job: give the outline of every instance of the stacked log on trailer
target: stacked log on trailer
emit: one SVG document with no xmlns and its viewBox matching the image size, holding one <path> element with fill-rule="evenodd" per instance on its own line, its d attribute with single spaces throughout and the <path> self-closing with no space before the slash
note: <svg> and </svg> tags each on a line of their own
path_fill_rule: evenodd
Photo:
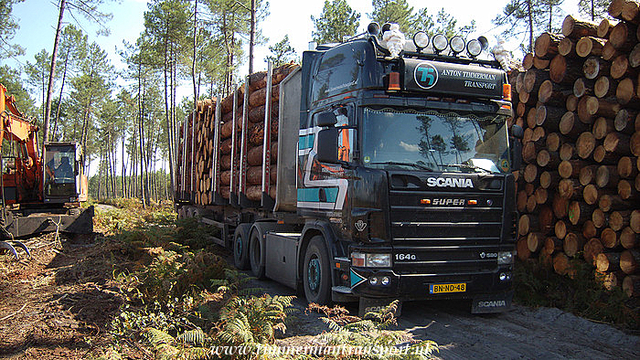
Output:
<svg viewBox="0 0 640 360">
<path fill-rule="evenodd" d="M 235 89 L 232 94 L 222 99 L 217 107 L 215 101 L 205 101 L 199 104 L 197 114 L 190 114 L 182 128 L 179 154 L 186 153 L 187 164 L 179 164 L 178 179 L 186 178 L 183 189 L 178 182 L 178 191 L 183 190 L 192 194 L 192 201 L 199 205 L 213 205 L 216 201 L 216 193 L 224 201 L 228 201 L 232 194 L 243 194 L 249 201 L 260 201 L 262 197 L 263 154 L 266 118 L 267 96 L 271 99 L 269 103 L 271 116 L 267 119 L 270 123 L 270 163 L 270 187 L 269 195 L 274 198 L 275 192 L 278 128 L 279 90 L 278 84 L 299 65 L 287 64 L 273 70 L 271 80 L 271 90 L 267 91 L 268 76 L 266 70 L 249 75 L 246 82 Z M 188 164 L 193 146 L 193 165 Z M 247 145 L 245 155 L 241 144 L 244 140 Z M 189 180 L 192 175 L 195 184 L 191 189 Z M 195 140 L 192 146 L 191 131 Z M 220 113 L 216 122 L 216 111 Z M 193 117 L 193 129 L 191 123 Z"/>
<path fill-rule="evenodd" d="M 524 71 L 512 73 L 515 123 L 525 128 L 522 148 L 523 166 L 518 172 L 517 206 L 520 216 L 518 223 L 519 237 L 517 245 L 520 260 L 536 259 L 559 274 L 575 275 L 572 259 L 580 259 L 595 268 L 596 277 L 608 288 L 620 286 L 630 296 L 640 296 L 640 42 L 640 14 L 637 2 L 613 0 L 608 13 L 618 21 L 604 20 L 598 24 L 580 21 L 568 15 L 564 20 L 561 34 L 544 33 L 537 38 L 534 53 L 526 55 L 523 61 Z"/>
</svg>

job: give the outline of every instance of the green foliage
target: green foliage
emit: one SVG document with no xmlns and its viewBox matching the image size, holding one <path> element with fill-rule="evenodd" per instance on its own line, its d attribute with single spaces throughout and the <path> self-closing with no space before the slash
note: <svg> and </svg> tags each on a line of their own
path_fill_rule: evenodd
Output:
<svg viewBox="0 0 640 360">
<path fill-rule="evenodd" d="M 499 26 L 504 28 L 503 35 L 510 37 L 517 37 L 526 33 L 527 37 L 526 46 L 522 49 L 527 52 L 533 52 L 534 40 L 541 31 L 552 31 L 557 28 L 558 22 L 563 20 L 560 17 L 559 7 L 564 0 L 510 0 L 503 9 L 503 13 L 496 16 L 493 21 L 495 25 Z"/>
<path fill-rule="evenodd" d="M 578 0 L 578 10 L 581 15 L 587 16 L 590 20 L 594 22 L 607 16 L 608 8 L 612 0 Z"/>
<path fill-rule="evenodd" d="M 252 296 L 248 298 L 244 297 L 232 297 L 221 311 L 220 316 L 220 322 L 219 326 L 221 330 L 217 337 L 221 345 L 241 345 L 250 346 L 254 344 L 259 344 L 272 343 L 275 338 L 275 332 L 279 331 L 285 334 L 286 328 L 284 321 L 290 309 L 294 296 L 272 296 L 265 294 L 259 297 Z"/>
<path fill-rule="evenodd" d="M 460 27 L 457 26 L 457 20 L 453 15 L 449 14 L 442 7 L 435 16 L 431 15 L 426 7 L 415 11 L 413 7 L 409 5 L 406 0 L 372 0 L 373 11 L 369 15 L 372 19 L 380 24 L 389 23 L 396 23 L 400 26 L 400 30 L 407 34 L 411 35 L 418 31 L 424 31 L 431 37 L 437 34 L 443 34 L 448 37 L 459 35 L 465 36 L 475 30 L 475 20 L 471 24 Z"/>
<path fill-rule="evenodd" d="M 329 331 L 321 334 L 321 339 L 329 346 L 350 346 L 354 348 L 383 348 L 388 350 L 396 349 L 399 351 L 378 352 L 372 351 L 347 357 L 340 355 L 328 356 L 328 358 L 387 359 L 427 359 L 432 357 L 434 352 L 439 352 L 438 344 L 430 340 L 420 341 L 413 339 L 412 335 L 403 331 L 388 330 L 388 328 L 397 325 L 395 314 L 397 310 L 398 299 L 379 311 L 369 312 L 362 318 L 350 315 L 345 308 L 338 306 L 331 308 L 314 304 L 310 304 L 307 310 L 322 313 L 326 316 L 321 319 L 327 324 Z"/>
<path fill-rule="evenodd" d="M 514 280 L 515 301 L 523 305 L 534 306 L 556 307 L 561 309 L 589 319 L 625 326 L 632 329 L 640 328 L 640 316 L 638 312 L 638 304 L 629 299 L 618 286 L 610 291 L 603 288 L 602 283 L 595 280 L 594 270 L 583 261 L 576 259 L 571 259 L 571 267 L 576 270 L 574 278 L 557 274 L 536 262 L 520 262 L 516 264 Z"/>
<path fill-rule="evenodd" d="M 13 39 L 19 26 L 18 22 L 16 20 L 12 15 L 13 6 L 18 3 L 25 1 L 23 0 L 0 0 L 0 20 L 0 34 L 2 34 L 2 41 L 0 41 L 0 58 L 5 58 L 23 54 L 24 53 L 24 49 L 18 45 L 9 43 L 9 41 Z"/>
<path fill-rule="evenodd" d="M 2 65 L 0 68 L 0 84 L 3 84 L 7 89 L 7 95 L 11 95 L 15 97 L 18 108 L 25 116 L 32 117 L 36 115 L 35 102 L 25 88 L 20 80 L 20 72 L 6 65 Z"/>
<path fill-rule="evenodd" d="M 286 35 L 281 41 L 277 43 L 272 46 L 269 46 L 269 50 L 271 51 L 271 55 L 266 57 L 265 61 L 271 61 L 274 67 L 278 67 L 283 65 L 295 59 L 295 50 L 290 44 L 288 35 Z"/>
<path fill-rule="evenodd" d="M 359 25 L 360 14 L 350 7 L 346 0 L 332 0 L 334 1 L 325 0 L 322 13 L 317 18 L 312 15 L 311 19 L 314 24 L 315 29 L 312 33 L 313 41 L 320 43 L 337 43 L 342 41 L 344 36 L 351 36 L 355 35 Z"/>
</svg>

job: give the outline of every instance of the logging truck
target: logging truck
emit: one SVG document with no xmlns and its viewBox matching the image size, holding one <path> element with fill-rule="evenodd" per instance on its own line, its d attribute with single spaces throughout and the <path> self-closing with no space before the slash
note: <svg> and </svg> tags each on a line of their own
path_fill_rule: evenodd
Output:
<svg viewBox="0 0 640 360">
<path fill-rule="evenodd" d="M 258 278 L 270 278 L 304 293 L 309 302 L 321 303 L 359 301 L 360 313 L 389 304 L 391 300 L 450 299 L 471 299 L 473 313 L 504 311 L 510 307 L 516 234 L 515 184 L 512 168 L 518 168 L 520 131 L 509 131 L 511 87 L 498 61 L 477 59 L 486 46 L 484 37 L 466 42 L 460 37 L 428 36 L 422 32 L 396 46 L 385 31 L 394 32 L 393 26 L 380 28 L 374 22 L 366 32 L 338 44 L 318 45 L 303 53 L 301 66 L 291 64 L 246 76 L 244 83 L 228 97 L 199 102 L 198 109 L 181 124 L 176 181 L 176 207 L 179 217 L 197 216 L 222 231 L 212 240 L 232 250 L 236 267 L 249 270 Z"/>
</svg>

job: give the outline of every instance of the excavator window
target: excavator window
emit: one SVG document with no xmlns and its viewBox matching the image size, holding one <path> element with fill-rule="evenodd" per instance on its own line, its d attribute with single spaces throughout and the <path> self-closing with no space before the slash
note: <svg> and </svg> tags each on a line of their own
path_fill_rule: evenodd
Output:
<svg viewBox="0 0 640 360">
<path fill-rule="evenodd" d="M 75 166 L 75 152 L 74 148 L 52 147 L 46 151 L 45 173 L 45 194 L 48 196 L 74 196 L 76 191 Z"/>
</svg>

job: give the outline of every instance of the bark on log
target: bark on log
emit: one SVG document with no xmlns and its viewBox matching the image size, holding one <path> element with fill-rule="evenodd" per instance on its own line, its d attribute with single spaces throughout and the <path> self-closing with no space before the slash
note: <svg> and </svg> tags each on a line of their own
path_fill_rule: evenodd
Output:
<svg viewBox="0 0 640 360">
<path fill-rule="evenodd" d="M 603 272 L 608 271 L 614 271 L 619 269 L 620 253 L 609 252 L 607 253 L 601 253 L 597 255 L 596 260 L 596 267 L 598 270 Z"/>
<path fill-rule="evenodd" d="M 563 239 L 566 237 L 567 233 L 567 224 L 562 220 L 557 220 L 554 226 L 554 232 L 555 236 L 559 239 Z"/>
<path fill-rule="evenodd" d="M 629 179 L 633 178 L 638 174 L 638 170 L 635 165 L 639 158 L 625 156 L 620 158 L 617 165 L 617 172 L 620 177 L 624 179 Z"/>
<path fill-rule="evenodd" d="M 608 228 L 603 229 L 601 236 L 601 242 L 604 247 L 610 249 L 614 248 L 619 245 L 619 239 L 617 233 L 612 229 L 608 227 Z"/>
<path fill-rule="evenodd" d="M 544 70 L 530 69 L 525 73 L 523 91 L 527 93 L 532 93 L 536 88 L 536 91 L 544 81 L 549 79 L 549 72 Z"/>
<path fill-rule="evenodd" d="M 584 78 L 577 78 L 573 85 L 573 94 L 577 97 L 581 97 L 585 95 L 592 95 L 593 93 L 594 85 L 595 81 Z"/>
<path fill-rule="evenodd" d="M 595 165 L 589 165 L 581 168 L 579 174 L 578 178 L 581 185 L 585 186 L 593 182 L 597 170 L 597 166 Z"/>
<path fill-rule="evenodd" d="M 579 98 L 576 97 L 572 94 L 566 97 L 568 98 L 566 99 L 565 108 L 570 112 L 574 112 L 577 110 L 577 106 L 579 101 Z"/>
<path fill-rule="evenodd" d="M 583 132 L 578 138 L 576 142 L 576 151 L 579 157 L 583 159 L 587 159 L 592 153 L 596 145 L 596 140 L 594 136 L 591 132 Z"/>
<path fill-rule="evenodd" d="M 608 165 L 602 165 L 597 168 L 595 179 L 595 184 L 600 188 L 616 188 L 619 178 L 616 166 Z"/>
<path fill-rule="evenodd" d="M 599 56 L 602 54 L 602 50 L 604 46 L 604 40 L 594 37 L 590 36 L 586 36 L 581 38 L 576 44 L 576 54 L 580 57 L 584 58 L 590 56 Z"/>
<path fill-rule="evenodd" d="M 594 150 L 592 155 L 595 162 L 605 165 L 615 165 L 619 156 L 618 154 L 612 153 L 606 151 L 603 145 L 598 145 Z"/>
<path fill-rule="evenodd" d="M 614 127 L 616 131 L 630 135 L 632 135 L 635 131 L 635 120 L 638 112 L 627 110 L 629 109 L 621 109 L 617 114 L 614 120 Z"/>
<path fill-rule="evenodd" d="M 610 33 L 615 25 L 615 23 L 612 23 L 611 20 L 607 19 L 603 19 L 599 24 L 597 29 L 597 33 L 596 36 L 604 39 L 608 38 Z"/>
<path fill-rule="evenodd" d="M 626 22 L 621 22 L 614 26 L 614 27 L 609 35 L 609 40 L 613 46 L 615 48 L 619 50 L 626 50 L 631 49 L 632 46 L 635 45 L 636 39 L 636 34 L 637 26 Z"/>
<path fill-rule="evenodd" d="M 595 208 L 595 207 L 589 205 L 583 202 L 579 201 L 572 201 L 569 205 L 568 213 L 569 221 L 574 225 L 578 225 L 583 223 L 591 217 L 591 214 Z"/>
<path fill-rule="evenodd" d="M 629 225 L 631 211 L 627 210 L 621 211 L 613 211 L 609 217 L 609 227 L 615 231 L 619 231 L 623 229 Z"/>
<path fill-rule="evenodd" d="M 558 84 L 573 84 L 574 81 L 581 76 L 582 76 L 582 72 L 579 66 L 575 66 L 578 64 L 571 63 L 566 60 L 568 59 L 561 55 L 556 55 L 551 61 L 549 68 L 549 78 L 553 81 Z"/>
<path fill-rule="evenodd" d="M 563 36 L 546 32 L 537 37 L 534 46 L 534 52 L 537 57 L 544 59 L 549 59 L 558 54 L 558 44 L 562 37 Z"/>
<path fill-rule="evenodd" d="M 596 119 L 593 125 L 593 130 L 592 128 L 593 135 L 595 139 L 600 140 L 604 138 L 608 134 L 615 130 L 614 125 L 614 120 L 604 117 L 600 117 Z"/>
<path fill-rule="evenodd" d="M 628 297 L 640 297 L 640 275 L 630 275 L 625 277 L 624 278 L 622 284 L 622 288 Z"/>
<path fill-rule="evenodd" d="M 570 38 L 566 37 L 559 42 L 558 47 L 558 51 L 559 55 L 570 58 L 575 58 L 577 55 L 575 49 L 575 45 L 576 45 L 575 41 Z"/>
<path fill-rule="evenodd" d="M 564 161 L 569 160 L 575 159 L 577 156 L 577 154 L 575 150 L 575 145 L 567 142 L 568 143 L 563 143 L 560 148 L 559 153 L 560 159 Z"/>
<path fill-rule="evenodd" d="M 567 216 L 568 211 L 569 201 L 566 199 L 556 194 L 553 198 L 552 204 L 553 214 L 554 214 L 556 218 L 561 219 Z"/>
<path fill-rule="evenodd" d="M 575 233 L 571 232 L 565 236 L 563 243 L 563 250 L 567 256 L 572 257 L 582 250 L 586 241 L 584 237 L 580 234 Z"/>
<path fill-rule="evenodd" d="M 604 140 L 603 145 L 606 151 L 615 153 L 621 155 L 629 155 L 631 151 L 630 146 L 630 142 L 631 140 L 629 136 L 621 133 L 616 132 L 612 132 L 607 135 Z"/>
<path fill-rule="evenodd" d="M 625 250 L 621 253 L 620 258 L 620 267 L 622 271 L 626 274 L 630 275 L 635 273 L 638 269 L 640 262 L 640 251 L 632 249 L 630 250 Z"/>
<path fill-rule="evenodd" d="M 592 220 L 587 220 L 583 225 L 582 229 L 582 233 L 585 238 L 589 239 L 598 235 L 598 230 L 595 226 Z"/>
<path fill-rule="evenodd" d="M 563 21 L 561 29 L 562 34 L 566 37 L 570 37 L 575 39 L 586 36 L 597 36 L 598 32 L 598 25 L 584 21 L 580 21 L 574 18 L 570 15 L 567 15 Z"/>
<path fill-rule="evenodd" d="M 565 103 L 567 95 L 569 95 L 568 91 L 559 85 L 554 83 L 550 80 L 545 80 L 540 86 L 538 90 L 538 101 L 543 104 L 546 104 L 547 106 L 560 107 L 564 108 Z"/>
<path fill-rule="evenodd" d="M 555 132 L 552 132 L 547 135 L 545 142 L 546 146 L 549 151 L 555 152 L 559 150 L 561 144 L 566 142 L 567 140 L 566 138 Z"/>
<path fill-rule="evenodd" d="M 559 183 L 560 177 L 557 171 L 545 171 L 541 173 L 539 181 L 540 182 L 540 186 L 545 189 L 549 189 L 550 187 L 555 186 Z"/>
<path fill-rule="evenodd" d="M 584 123 L 580 121 L 574 112 L 568 111 L 562 116 L 560 121 L 559 128 L 560 133 L 572 139 L 577 139 L 580 134 L 585 131 L 589 131 L 589 127 Z"/>
<path fill-rule="evenodd" d="M 622 230 L 620 238 L 620 242 L 623 248 L 628 249 L 632 249 L 636 247 L 640 244 L 640 240 L 638 234 L 636 234 L 630 227 L 626 227 Z"/>
<path fill-rule="evenodd" d="M 585 245 L 583 249 L 583 256 L 586 262 L 592 266 L 595 266 L 595 260 L 598 254 L 602 253 L 605 249 L 598 238 L 591 238 Z"/>
</svg>

